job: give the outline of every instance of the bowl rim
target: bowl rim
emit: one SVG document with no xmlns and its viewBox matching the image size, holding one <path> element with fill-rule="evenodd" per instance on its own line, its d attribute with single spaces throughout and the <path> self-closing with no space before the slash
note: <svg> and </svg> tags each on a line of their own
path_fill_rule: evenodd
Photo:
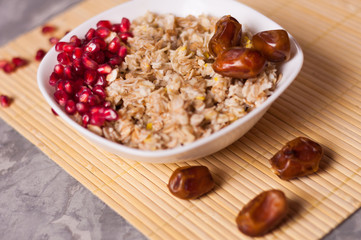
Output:
<svg viewBox="0 0 361 240">
<path fill-rule="evenodd" d="M 38 86 L 42 94 L 46 101 L 64 121 L 87 138 L 117 151 L 125 152 L 128 155 L 133 155 L 143 158 L 166 157 L 175 155 L 190 151 L 215 140 L 223 135 L 230 133 L 236 128 L 241 126 L 244 123 L 250 120 L 262 111 L 268 108 L 288 87 L 294 80 L 296 78 L 302 67 L 304 58 L 303 52 L 299 44 L 293 36 L 288 32 L 291 44 L 295 50 L 295 53 L 293 57 L 297 57 L 300 62 L 287 79 L 281 78 L 282 84 L 277 86 L 271 95 L 263 103 L 241 118 L 238 119 L 232 123 L 204 138 L 198 139 L 193 142 L 186 145 L 176 147 L 171 149 L 149 150 L 145 150 L 129 147 L 102 137 L 81 126 L 81 125 L 77 123 L 61 109 L 46 89 L 49 82 L 44 77 L 44 72 L 50 59 L 55 53 L 55 46 L 52 47 L 40 63 L 37 73 L 37 78 Z M 77 32 L 86 27 L 89 29 L 89 25 L 94 25 L 98 19 L 120 7 L 129 4 L 140 3 L 147 0 L 132 0 L 118 5 L 100 13 L 92 17 L 76 27 L 59 41 L 66 41 Z M 259 15 L 274 25 L 278 26 L 280 29 L 284 29 L 280 25 L 261 13 L 242 3 L 232 0 L 226 0 L 226 1 L 238 3 L 240 7 L 245 8 L 253 14 Z"/>
</svg>

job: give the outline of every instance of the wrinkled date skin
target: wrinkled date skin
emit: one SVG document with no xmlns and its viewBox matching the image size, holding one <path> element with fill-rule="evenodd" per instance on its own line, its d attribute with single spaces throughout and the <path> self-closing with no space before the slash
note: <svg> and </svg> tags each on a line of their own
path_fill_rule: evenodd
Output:
<svg viewBox="0 0 361 240">
<path fill-rule="evenodd" d="M 259 51 L 253 49 L 238 47 L 233 47 L 221 53 L 216 59 L 212 66 L 215 72 L 220 74 L 224 76 L 242 79 L 252 78 L 257 76 L 264 68 L 266 63 L 265 59 Z"/>
<path fill-rule="evenodd" d="M 285 30 L 271 30 L 260 32 L 254 35 L 252 39 L 253 47 L 262 53 L 268 61 L 275 62 L 282 62 L 288 60 L 290 57 L 290 43 L 288 35 Z"/>
<path fill-rule="evenodd" d="M 169 180 L 168 187 L 171 193 L 175 196 L 182 199 L 195 199 L 199 197 L 212 190 L 215 184 L 208 168 L 204 166 L 189 166 L 187 167 L 181 167 L 175 170 L 171 176 Z"/>
<path fill-rule="evenodd" d="M 323 150 L 321 146 L 317 143 L 311 140 L 304 137 L 299 137 L 289 142 L 269 160 L 272 166 L 272 170 L 283 180 L 289 180 L 294 178 L 303 176 L 311 174 L 317 171 L 319 167 L 319 163 L 323 155 Z"/>
<path fill-rule="evenodd" d="M 263 192 L 257 196 L 246 205 L 242 209 L 237 216 L 236 221 L 238 227 L 240 231 L 246 235 L 254 237 L 260 236 L 264 235 L 276 227 L 286 217 L 288 209 L 288 204 L 285 195 L 282 191 L 273 189 L 268 191 Z"/>
<path fill-rule="evenodd" d="M 216 24 L 215 33 L 209 42 L 208 47 L 211 54 L 216 57 L 222 52 L 226 50 L 231 47 L 240 46 L 241 42 L 242 32 L 242 25 L 234 18 L 228 15 L 221 18 Z"/>
</svg>

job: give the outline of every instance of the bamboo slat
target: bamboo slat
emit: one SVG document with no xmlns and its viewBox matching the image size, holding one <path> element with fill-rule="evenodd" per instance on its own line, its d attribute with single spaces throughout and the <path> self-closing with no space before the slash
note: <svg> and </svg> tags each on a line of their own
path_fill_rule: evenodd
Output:
<svg viewBox="0 0 361 240">
<path fill-rule="evenodd" d="M 95 146 L 53 115 L 37 88 L 36 75 L 38 63 L 34 62 L 10 75 L 0 73 L 0 93 L 15 98 L 11 107 L 0 109 L 0 117 L 33 143 L 66 171 L 151 239 L 249 239 L 237 230 L 235 218 L 242 206 L 263 190 L 274 188 L 283 190 L 291 202 L 289 216 L 281 226 L 263 239 L 320 239 L 361 206 L 361 102 L 361 70 L 360 45 L 361 4 L 356 1 L 344 1 L 278 0 L 266 2 L 259 0 L 243 0 L 242 2 L 252 7 L 281 24 L 300 42 L 305 54 L 304 66 L 298 78 L 276 102 L 256 126 L 243 137 L 227 148 L 210 156 L 192 162 L 172 164 L 145 164 L 122 159 Z M 325 147 L 325 156 L 317 173 L 310 176 L 291 181 L 282 181 L 270 171 L 268 160 L 283 144 L 298 136 L 310 137 Z M 170 175 L 178 166 L 206 165 L 211 171 L 216 182 L 215 190 L 198 200 L 186 201 L 174 198 L 169 193 L 166 185 Z M 103 0 L 101 5 L 96 0 L 87 0 L 49 21 L 57 27 L 59 36 L 96 14 L 126 1 L 122 0 Z M 38 28 L 21 36 L 0 49 L 0 58 L 9 59 L 14 56 L 22 56 L 31 60 L 37 48 L 49 46 L 47 37 L 42 36 Z"/>
</svg>

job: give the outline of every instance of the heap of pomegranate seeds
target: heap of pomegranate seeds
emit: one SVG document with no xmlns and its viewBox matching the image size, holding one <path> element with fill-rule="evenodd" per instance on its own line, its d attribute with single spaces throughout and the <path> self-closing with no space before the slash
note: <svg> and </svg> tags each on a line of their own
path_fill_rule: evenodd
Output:
<svg viewBox="0 0 361 240">
<path fill-rule="evenodd" d="M 106 100 L 106 93 L 105 88 L 107 84 L 106 79 L 106 75 L 110 73 L 114 67 L 122 63 L 127 53 L 126 43 L 128 37 L 132 37 L 130 31 L 130 22 L 127 18 L 123 18 L 120 24 L 112 24 L 110 21 L 102 20 L 97 23 L 96 29 L 90 28 L 82 40 L 75 35 L 71 37 L 69 42 L 57 42 L 54 49 L 59 53 L 57 57 L 58 62 L 49 78 L 49 84 L 55 88 L 54 97 L 57 103 L 63 107 L 66 113 L 70 115 L 80 114 L 84 128 L 89 124 L 98 126 L 102 126 L 108 121 L 113 121 L 118 119 L 118 114 L 110 105 Z M 116 34 L 112 40 L 107 39 L 116 32 Z"/>
<path fill-rule="evenodd" d="M 4 95 L 0 95 L 0 105 L 3 107 L 9 107 L 11 102 L 11 100 L 8 96 Z"/>
</svg>

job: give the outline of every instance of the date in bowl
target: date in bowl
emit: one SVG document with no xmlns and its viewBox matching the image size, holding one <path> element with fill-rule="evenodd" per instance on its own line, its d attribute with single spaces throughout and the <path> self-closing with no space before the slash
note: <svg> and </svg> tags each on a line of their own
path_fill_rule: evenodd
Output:
<svg viewBox="0 0 361 240">
<path fill-rule="evenodd" d="M 123 145 L 106 139 L 97 135 L 75 122 L 73 118 L 65 113 L 63 109 L 56 103 L 53 96 L 54 92 L 54 88 L 49 85 L 49 78 L 55 65 L 57 64 L 57 53 L 53 47 L 44 58 L 39 67 L 37 75 L 39 89 L 47 102 L 67 124 L 98 146 L 108 151 L 130 160 L 152 163 L 167 163 L 191 160 L 207 156 L 224 148 L 231 144 L 241 137 L 255 125 L 266 112 L 272 104 L 287 88 L 294 80 L 302 68 L 303 62 L 303 53 L 301 48 L 295 39 L 289 34 L 291 49 L 291 58 L 280 65 L 279 72 L 282 76 L 273 93 L 266 101 L 246 115 L 220 130 L 207 137 L 202 138 L 184 146 L 177 147 L 172 149 L 149 151 L 132 148 Z M 183 17 L 190 15 L 208 14 L 219 18 L 225 15 L 231 15 L 235 18 L 243 25 L 247 26 L 247 29 L 253 33 L 275 29 L 282 29 L 282 27 L 270 19 L 260 13 L 249 7 L 236 1 L 230 0 L 185 0 L 181 1 L 171 0 L 133 0 L 117 6 L 102 13 L 88 20 L 73 30 L 60 41 L 69 41 L 71 35 L 84 36 L 88 29 L 94 27 L 99 20 L 109 20 L 113 22 L 119 22 L 121 17 L 125 17 L 131 20 L 143 15 L 148 11 L 150 11 L 161 14 L 168 13 Z"/>
</svg>

